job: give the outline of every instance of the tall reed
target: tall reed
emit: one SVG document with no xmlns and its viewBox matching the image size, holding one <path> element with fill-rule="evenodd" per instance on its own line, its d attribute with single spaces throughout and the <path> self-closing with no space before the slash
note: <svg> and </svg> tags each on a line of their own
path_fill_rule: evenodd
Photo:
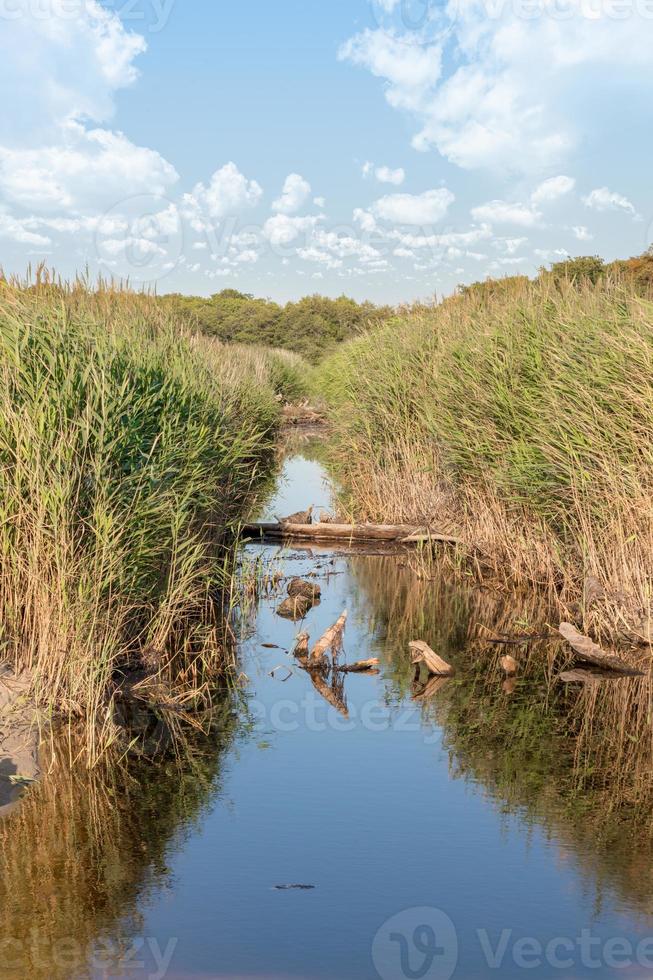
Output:
<svg viewBox="0 0 653 980">
<path fill-rule="evenodd" d="M 653 304 L 622 283 L 606 280 L 595 286 L 579 287 L 545 277 L 534 283 L 519 281 L 511 291 L 473 291 L 434 307 L 406 310 L 388 326 L 345 345 L 322 366 L 316 382 L 333 407 L 339 443 L 338 462 L 350 492 L 350 510 L 367 519 L 425 523 L 463 532 L 478 568 L 511 583 L 538 583 L 557 596 L 566 614 L 582 616 L 586 627 L 642 641 L 651 639 L 653 423 Z"/>
<path fill-rule="evenodd" d="M 91 759 L 111 737 L 111 686 L 117 668 L 147 665 L 173 686 L 224 666 L 211 609 L 220 589 L 226 536 L 241 514 L 252 489 L 268 466 L 278 422 L 279 357 L 260 351 L 247 356 L 213 341 L 188 335 L 156 299 L 101 284 L 94 290 L 81 280 L 69 286 L 40 277 L 32 285 L 0 280 L 0 642 L 3 656 L 19 670 L 30 670 L 37 700 L 50 710 L 88 719 L 88 746 Z"/>
</svg>

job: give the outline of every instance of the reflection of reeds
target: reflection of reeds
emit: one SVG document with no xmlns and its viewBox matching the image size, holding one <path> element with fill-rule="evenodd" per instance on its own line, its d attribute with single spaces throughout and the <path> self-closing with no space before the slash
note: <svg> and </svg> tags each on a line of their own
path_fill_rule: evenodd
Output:
<svg viewBox="0 0 653 980">
<path fill-rule="evenodd" d="M 605 886 L 615 888 L 640 912 L 653 914 L 653 829 L 649 815 L 653 800 L 653 733 L 651 722 L 653 683 L 650 677 L 621 678 L 582 685 L 566 685 L 555 679 L 569 657 L 566 648 L 557 641 L 539 640 L 509 649 L 519 662 L 517 679 L 506 690 L 499 661 L 506 649 L 488 642 L 488 636 L 510 636 L 540 631 L 551 615 L 534 594 L 507 596 L 455 585 L 446 577 L 418 582 L 408 568 L 398 575 L 392 559 L 357 562 L 355 568 L 360 587 L 359 616 L 367 611 L 378 655 L 386 659 L 389 684 L 407 695 L 413 677 L 407 645 L 411 639 L 423 639 L 456 668 L 456 676 L 420 702 L 426 724 L 440 725 L 454 775 L 480 782 L 501 807 L 539 825 L 575 854 L 580 870 L 599 892 Z"/>
<path fill-rule="evenodd" d="M 19 809 L 0 825 L 0 931 L 3 941 L 13 940 L 11 947 L 3 946 L 2 976 L 56 980 L 86 975 L 88 953 L 101 938 L 109 937 L 114 945 L 140 933 L 139 909 L 149 894 L 166 884 L 168 861 L 178 842 L 218 791 L 221 759 L 234 731 L 234 719 L 226 704 L 210 738 L 196 736 L 176 745 L 177 753 L 154 763 L 131 760 L 111 764 L 109 758 L 93 770 L 70 766 L 70 758 L 85 747 L 63 737 L 46 747 L 46 777 L 26 795 Z"/>
</svg>

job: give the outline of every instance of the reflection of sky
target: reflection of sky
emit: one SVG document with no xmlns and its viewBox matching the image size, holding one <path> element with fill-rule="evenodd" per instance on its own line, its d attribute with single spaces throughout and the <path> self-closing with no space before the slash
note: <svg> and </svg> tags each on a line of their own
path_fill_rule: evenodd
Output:
<svg viewBox="0 0 653 980">
<path fill-rule="evenodd" d="M 325 473 L 319 463 L 307 459 L 302 456 L 296 456 L 285 461 L 276 492 L 269 502 L 265 504 L 261 513 L 260 520 L 265 521 L 287 516 L 298 511 L 305 510 L 312 504 L 315 509 L 315 517 L 319 516 L 320 510 L 331 510 L 333 504 L 331 488 Z"/>
<path fill-rule="evenodd" d="M 157 937 L 163 948 L 171 935 L 179 938 L 170 977 L 328 978 L 342 980 L 378 977 L 372 958 L 373 937 L 385 921 L 406 910 L 426 905 L 444 910 L 457 926 L 461 955 L 456 977 L 465 980 L 493 977 L 512 980 L 525 976 L 508 951 L 499 971 L 487 966 L 476 930 L 486 930 L 494 950 L 504 930 L 511 930 L 509 943 L 531 935 L 546 944 L 552 937 L 578 937 L 586 926 L 600 937 L 633 936 L 637 932 L 628 910 L 605 893 L 601 913 L 594 913 L 592 889 L 581 879 L 571 852 L 536 825 L 527 827 L 518 815 L 502 814 L 480 784 L 453 778 L 440 727 L 425 720 L 410 700 L 385 708 L 388 686 L 384 676 L 348 676 L 345 687 L 349 721 L 319 698 L 306 674 L 296 669 L 284 684 L 287 668 L 270 677 L 276 665 L 294 665 L 289 652 L 299 629 L 309 630 L 312 642 L 347 608 L 350 613 L 344 645 L 347 661 L 378 655 L 382 633 L 370 634 L 369 621 L 384 617 L 372 615 L 353 562 L 375 562 L 375 558 L 335 558 L 325 549 L 288 550 L 250 544 L 250 556 L 274 557 L 286 576 L 316 572 L 323 591 L 322 601 L 299 626 L 276 616 L 277 596 L 261 601 L 254 634 L 241 649 L 255 731 L 232 752 L 225 778 L 226 794 L 173 858 L 174 888 L 147 911 L 143 934 Z M 280 491 L 265 511 L 272 515 L 330 502 L 320 465 L 299 457 L 287 461 Z M 612 978 L 622 974 L 607 967 L 584 970 L 578 961 L 573 970 L 529 969 L 527 974 L 541 980 L 554 976 Z M 274 884 L 315 884 L 315 891 L 274 891 Z M 409 913 L 405 923 L 408 939 L 415 926 Z"/>
</svg>

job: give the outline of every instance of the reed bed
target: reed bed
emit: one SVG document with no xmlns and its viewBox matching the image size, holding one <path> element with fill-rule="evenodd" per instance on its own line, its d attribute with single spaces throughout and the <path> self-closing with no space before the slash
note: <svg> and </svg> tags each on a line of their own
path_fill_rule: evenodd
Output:
<svg viewBox="0 0 653 980">
<path fill-rule="evenodd" d="M 476 572 L 512 587 L 537 584 L 555 598 L 561 611 L 601 636 L 650 642 L 653 529 L 651 487 L 653 472 L 653 303 L 621 281 L 610 279 L 582 286 L 544 276 L 534 282 L 519 279 L 510 290 L 474 290 L 433 307 L 406 309 L 385 327 L 344 345 L 321 366 L 316 383 L 331 405 L 337 434 L 337 467 L 348 492 L 348 505 L 354 516 L 370 520 L 424 523 L 463 534 Z"/>
<path fill-rule="evenodd" d="M 18 671 L 30 671 L 35 698 L 44 711 L 87 720 L 87 758 L 95 761 L 113 738 L 112 685 L 117 670 L 136 667 L 156 672 L 171 690 L 187 684 L 201 685 L 227 667 L 218 629 L 220 598 L 228 569 L 227 541 L 253 490 L 271 465 L 279 418 L 278 399 L 300 382 L 300 373 L 289 356 L 253 349 L 245 353 L 187 332 L 157 299 L 100 283 L 92 288 L 83 279 L 66 285 L 40 272 L 32 283 L 0 280 L 0 641 L 2 657 Z"/>
</svg>

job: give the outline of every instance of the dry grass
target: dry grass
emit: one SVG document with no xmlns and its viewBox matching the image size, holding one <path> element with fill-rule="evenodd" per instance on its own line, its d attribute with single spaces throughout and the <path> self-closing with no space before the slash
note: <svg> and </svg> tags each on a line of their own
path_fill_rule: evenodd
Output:
<svg viewBox="0 0 653 980">
<path fill-rule="evenodd" d="M 615 281 L 581 289 L 546 278 L 535 283 L 519 283 L 504 295 L 473 294 L 452 299 L 435 308 L 406 311 L 386 328 L 345 345 L 319 370 L 319 387 L 332 404 L 338 436 L 337 464 L 348 491 L 350 511 L 369 520 L 421 522 L 463 534 L 470 546 L 468 552 L 479 574 L 509 585 L 537 584 L 557 598 L 561 613 L 577 618 L 600 635 L 648 642 L 652 584 L 653 512 L 650 501 L 653 470 L 653 304 Z M 591 576 L 599 582 L 586 603 L 584 584 Z"/>
</svg>

